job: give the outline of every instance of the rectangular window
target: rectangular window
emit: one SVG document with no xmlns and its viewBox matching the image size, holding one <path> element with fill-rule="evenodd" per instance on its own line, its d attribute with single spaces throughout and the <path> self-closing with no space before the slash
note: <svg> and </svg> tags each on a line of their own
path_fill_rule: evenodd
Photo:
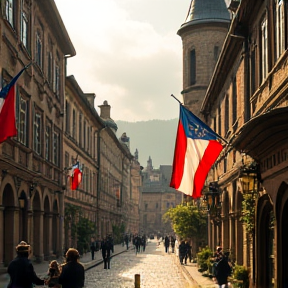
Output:
<svg viewBox="0 0 288 288">
<path fill-rule="evenodd" d="M 285 19 L 284 15 L 285 15 L 284 5 L 284 1 L 282 0 L 275 0 L 275 9 L 274 13 L 275 23 L 274 27 L 275 31 L 275 39 L 274 43 L 275 47 L 276 59 L 274 60 L 277 60 L 281 55 L 285 49 L 285 40 L 284 42 L 285 36 Z"/>
<path fill-rule="evenodd" d="M 75 140 L 76 134 L 76 112 L 74 108 L 73 110 L 73 116 L 72 116 L 73 118 L 72 123 L 73 121 L 72 125 L 72 129 L 74 129 L 72 131 L 72 135 Z"/>
<path fill-rule="evenodd" d="M 34 150 L 37 154 L 41 155 L 41 133 L 42 129 L 41 124 L 42 126 L 42 121 L 41 114 L 36 111 L 35 110 L 34 121 L 34 137 L 33 141 L 34 145 L 33 144 Z"/>
<path fill-rule="evenodd" d="M 59 98 L 60 90 L 60 69 L 58 64 L 55 64 L 54 71 L 54 91 L 57 97 L 58 96 Z"/>
<path fill-rule="evenodd" d="M 251 85 L 250 83 L 251 87 L 251 95 L 253 95 L 255 93 L 256 89 L 256 60 L 255 51 L 254 49 L 251 53 L 251 79 L 250 77 Z"/>
<path fill-rule="evenodd" d="M 81 148 L 83 148 L 83 144 L 82 129 L 82 114 L 80 114 L 79 117 L 79 143 Z"/>
<path fill-rule="evenodd" d="M 27 126 L 28 116 L 28 101 L 21 96 L 21 94 L 20 93 L 18 98 L 17 96 L 17 101 L 18 103 L 16 104 L 18 108 L 17 109 L 17 131 L 18 129 L 17 137 L 18 141 L 27 146 L 27 130 L 28 124 Z"/>
<path fill-rule="evenodd" d="M 48 55 L 48 81 L 50 84 L 51 85 L 53 81 L 53 57 L 52 52 L 49 52 Z"/>
<path fill-rule="evenodd" d="M 68 152 L 65 152 L 65 168 L 68 168 L 69 166 L 69 157 L 70 157 Z"/>
<path fill-rule="evenodd" d="M 229 130 L 229 95 L 226 95 L 225 98 L 225 111 L 224 115 L 225 119 L 225 135 Z"/>
<path fill-rule="evenodd" d="M 86 121 L 84 121 L 84 129 L 83 130 L 84 134 L 83 138 L 84 142 L 84 148 L 86 151 L 87 147 L 87 133 L 86 135 L 87 132 Z"/>
<path fill-rule="evenodd" d="M 68 134 L 70 135 L 70 105 L 67 101 L 66 99 L 66 124 L 65 122 L 66 126 L 66 129 L 65 129 Z"/>
<path fill-rule="evenodd" d="M 265 17 L 262 22 L 261 25 L 261 67 L 261 78 L 262 82 L 266 79 L 268 72 L 268 35 L 267 18 Z"/>
<path fill-rule="evenodd" d="M 194 85 L 196 82 L 196 56 L 195 49 L 194 49 L 190 51 L 190 85 Z"/>
<path fill-rule="evenodd" d="M 51 161 L 51 126 L 50 124 L 46 126 L 45 135 L 45 158 L 47 161 Z"/>
<path fill-rule="evenodd" d="M 21 25 L 21 40 L 22 44 L 26 47 L 27 50 L 28 46 L 28 29 L 29 31 L 28 26 L 29 28 L 28 23 L 28 18 L 27 14 L 23 11 L 22 10 Z"/>
<path fill-rule="evenodd" d="M 232 87 L 232 125 L 234 125 L 237 120 L 237 84 L 236 75 L 233 80 Z"/>
<path fill-rule="evenodd" d="M 218 134 L 220 135 L 222 134 L 222 130 L 221 127 L 222 129 L 221 123 L 222 125 L 222 117 L 221 112 L 222 114 L 221 107 L 219 104 L 218 111 Z"/>
<path fill-rule="evenodd" d="M 5 13 L 6 19 L 14 29 L 14 5 L 13 0 L 6 0 L 5 3 Z"/>
<path fill-rule="evenodd" d="M 53 162 L 56 166 L 60 166 L 59 165 L 60 146 L 59 133 L 55 131 L 54 130 L 53 137 Z"/>
<path fill-rule="evenodd" d="M 36 34 L 36 62 L 41 69 L 42 67 L 42 40 L 40 35 L 38 31 Z"/>
</svg>

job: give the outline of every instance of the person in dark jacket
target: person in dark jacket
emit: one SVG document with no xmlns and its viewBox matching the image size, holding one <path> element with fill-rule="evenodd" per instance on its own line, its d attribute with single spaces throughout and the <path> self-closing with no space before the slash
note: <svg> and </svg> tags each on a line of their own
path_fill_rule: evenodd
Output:
<svg viewBox="0 0 288 288">
<path fill-rule="evenodd" d="M 165 240 L 164 238 L 165 252 L 168 253 L 169 253 L 169 249 L 170 241 L 168 236 L 166 234 Z"/>
<path fill-rule="evenodd" d="M 180 264 L 183 265 L 184 265 L 183 261 L 185 257 L 187 252 L 187 248 L 185 244 L 185 241 L 182 240 L 179 246 L 179 254 Z"/>
<path fill-rule="evenodd" d="M 113 254 L 113 246 L 111 242 L 106 236 L 101 243 L 101 246 L 102 256 L 104 264 L 104 269 L 110 269 L 111 251 Z"/>
<path fill-rule="evenodd" d="M 187 264 L 187 260 L 189 257 L 189 261 L 191 264 L 192 260 L 192 248 L 189 242 L 187 240 L 185 243 L 186 248 L 185 263 L 186 264 Z"/>
<path fill-rule="evenodd" d="M 96 248 L 95 242 L 92 242 L 90 247 L 91 255 L 92 260 L 94 260 Z"/>
<path fill-rule="evenodd" d="M 83 265 L 79 262 L 80 255 L 79 254 L 78 250 L 77 250 L 73 248 L 69 248 L 66 254 L 66 262 L 62 267 L 62 271 L 60 275 L 58 283 L 62 285 L 62 288 L 82 288 L 84 285 L 85 277 L 85 273 Z"/>
<path fill-rule="evenodd" d="M 15 288 L 13 287 L 22 288 L 31 288 L 33 284 L 38 285 L 44 285 L 44 280 L 38 278 L 35 272 L 32 264 L 28 257 L 30 253 L 30 245 L 25 242 L 26 241 L 21 241 L 16 247 L 17 257 L 11 261 L 8 267 L 7 271 L 10 276 L 10 282 L 8 287 Z"/>
<path fill-rule="evenodd" d="M 227 285 L 228 280 L 227 282 L 228 277 L 231 273 L 231 266 L 229 265 L 228 258 L 229 253 L 225 253 L 223 257 L 220 259 L 215 268 L 215 274 L 219 288 L 221 288 L 223 284 L 225 287 L 229 287 Z"/>
</svg>

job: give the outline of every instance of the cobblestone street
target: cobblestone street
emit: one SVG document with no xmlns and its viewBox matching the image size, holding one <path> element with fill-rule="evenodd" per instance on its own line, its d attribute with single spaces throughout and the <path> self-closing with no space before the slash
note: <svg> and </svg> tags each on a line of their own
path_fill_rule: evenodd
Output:
<svg viewBox="0 0 288 288">
<path fill-rule="evenodd" d="M 135 287 L 135 274 L 140 274 L 140 278 L 141 288 L 145 288 L 158 287 L 158 288 L 165 287 L 181 288 L 190 287 L 183 276 L 182 272 L 176 264 L 173 256 L 165 254 L 163 245 L 157 246 L 157 242 L 152 241 L 148 244 L 144 253 L 139 253 L 136 255 L 134 250 L 130 250 L 113 258 L 111 262 L 111 269 L 107 270 L 103 269 L 103 263 L 85 272 L 86 279 L 85 284 L 86 288 L 93 288 L 98 287 L 107 288 L 124 287 L 130 288 Z"/>
</svg>

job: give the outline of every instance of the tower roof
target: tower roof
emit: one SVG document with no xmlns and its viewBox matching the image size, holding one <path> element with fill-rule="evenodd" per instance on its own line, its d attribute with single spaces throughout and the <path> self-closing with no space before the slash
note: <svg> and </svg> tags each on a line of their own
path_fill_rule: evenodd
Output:
<svg viewBox="0 0 288 288">
<path fill-rule="evenodd" d="M 195 24 L 199 22 L 225 22 L 230 21 L 230 16 L 226 5 L 224 0 L 191 0 L 191 2 L 187 17 L 184 24 L 183 25 L 187 26 L 185 25 Z"/>
</svg>

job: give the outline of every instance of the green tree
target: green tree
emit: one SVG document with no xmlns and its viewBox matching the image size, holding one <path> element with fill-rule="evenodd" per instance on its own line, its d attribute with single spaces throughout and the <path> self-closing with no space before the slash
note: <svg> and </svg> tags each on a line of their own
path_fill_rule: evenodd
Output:
<svg viewBox="0 0 288 288">
<path fill-rule="evenodd" d="M 163 221 L 167 223 L 169 220 L 175 233 L 179 235 L 182 238 L 192 238 L 196 236 L 199 242 L 206 240 L 207 226 L 207 214 L 202 212 L 198 210 L 198 208 L 190 203 L 188 203 L 184 205 L 179 205 L 174 208 L 170 208 L 163 216 Z"/>
</svg>

